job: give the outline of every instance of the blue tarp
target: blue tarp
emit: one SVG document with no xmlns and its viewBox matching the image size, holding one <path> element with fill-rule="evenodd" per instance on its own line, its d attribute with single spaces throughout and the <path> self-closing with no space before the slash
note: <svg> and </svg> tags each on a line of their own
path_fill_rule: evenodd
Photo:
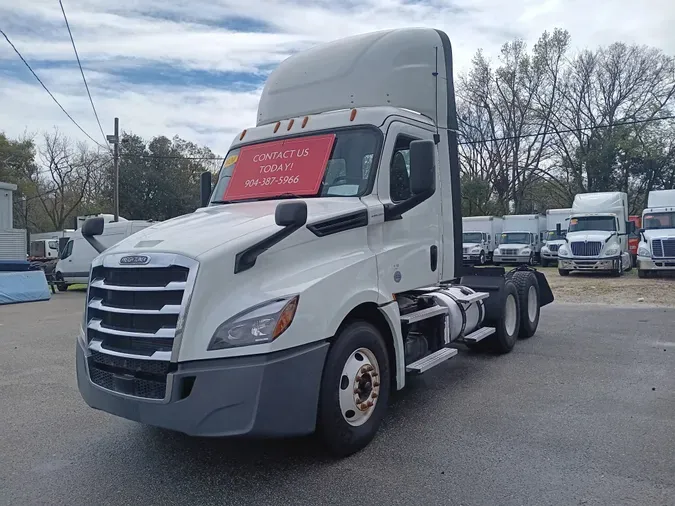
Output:
<svg viewBox="0 0 675 506">
<path fill-rule="evenodd" d="M 41 301 L 50 299 L 50 290 L 43 270 L 31 270 L 33 271 L 13 272 L 0 272 L 0 305 L 24 302 Z"/>
</svg>

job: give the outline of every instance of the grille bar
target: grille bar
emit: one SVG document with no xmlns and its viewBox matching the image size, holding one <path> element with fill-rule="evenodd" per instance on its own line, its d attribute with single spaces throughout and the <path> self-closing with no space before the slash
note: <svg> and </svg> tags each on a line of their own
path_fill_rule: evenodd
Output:
<svg viewBox="0 0 675 506">
<path fill-rule="evenodd" d="M 179 314 L 181 309 L 181 305 L 175 305 L 169 304 L 165 305 L 160 309 L 143 309 L 119 307 L 106 304 L 104 304 L 102 299 L 91 299 L 88 305 L 89 308 L 102 311 L 115 313 L 134 314 L 152 315 Z"/>
<path fill-rule="evenodd" d="M 653 239 L 652 242 L 652 252 L 654 257 L 667 258 L 675 257 L 675 239 Z"/>
<path fill-rule="evenodd" d="M 91 319 L 88 324 L 88 329 L 90 329 L 101 333 L 105 333 L 119 336 L 132 337 L 164 338 L 173 339 L 175 336 L 176 328 L 161 328 L 157 331 L 153 333 L 121 330 L 102 326 L 101 320 Z"/>
<path fill-rule="evenodd" d="M 91 282 L 90 286 L 94 288 L 99 288 L 107 290 L 135 292 L 142 291 L 154 292 L 161 291 L 183 291 L 186 287 L 186 282 L 180 282 L 172 281 L 163 286 L 132 286 L 107 284 L 105 280 L 101 279 L 95 279 Z"/>
</svg>

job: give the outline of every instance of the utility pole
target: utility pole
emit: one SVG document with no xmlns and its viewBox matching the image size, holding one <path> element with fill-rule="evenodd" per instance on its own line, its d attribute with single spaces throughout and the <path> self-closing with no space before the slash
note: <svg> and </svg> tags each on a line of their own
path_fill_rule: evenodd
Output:
<svg viewBox="0 0 675 506">
<path fill-rule="evenodd" d="M 119 141 L 120 143 L 119 134 L 119 120 L 116 116 L 114 119 L 114 134 L 106 136 L 109 143 L 113 144 L 114 179 L 114 221 L 117 222 L 119 218 Z"/>
</svg>

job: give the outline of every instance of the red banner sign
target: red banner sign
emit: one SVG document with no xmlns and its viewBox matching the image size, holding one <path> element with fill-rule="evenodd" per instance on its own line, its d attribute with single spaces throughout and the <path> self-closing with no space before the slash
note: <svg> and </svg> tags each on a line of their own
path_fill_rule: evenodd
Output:
<svg viewBox="0 0 675 506">
<path fill-rule="evenodd" d="M 335 134 L 328 134 L 262 143 L 241 148 L 231 178 L 223 196 L 223 200 L 237 200 L 254 198 L 279 196 L 286 193 L 298 195 L 315 195 L 319 190 L 335 139 Z"/>
</svg>

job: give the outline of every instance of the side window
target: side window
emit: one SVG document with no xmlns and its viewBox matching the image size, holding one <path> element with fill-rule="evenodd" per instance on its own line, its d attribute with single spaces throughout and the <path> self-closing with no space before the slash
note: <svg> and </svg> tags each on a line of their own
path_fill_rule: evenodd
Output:
<svg viewBox="0 0 675 506">
<path fill-rule="evenodd" d="M 416 139 L 406 136 L 399 136 L 396 141 L 393 152 L 390 167 L 390 197 L 393 203 L 398 203 L 406 200 L 411 197 L 410 180 L 410 172 L 409 149 L 411 141 Z"/>
</svg>

